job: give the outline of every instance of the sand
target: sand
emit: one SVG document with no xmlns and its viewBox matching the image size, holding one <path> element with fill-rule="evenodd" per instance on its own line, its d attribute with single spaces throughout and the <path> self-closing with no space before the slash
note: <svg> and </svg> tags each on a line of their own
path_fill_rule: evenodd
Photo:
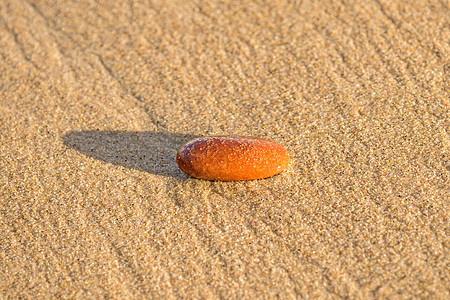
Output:
<svg viewBox="0 0 450 300">
<path fill-rule="evenodd" d="M 447 1 L 405 1 L 401 0 L 321 1 L 123 1 L 1 0 L 0 11 L 0 298 L 64 298 L 167 299 L 346 298 L 357 299 L 406 298 L 445 299 L 450 297 L 449 216 L 450 182 L 450 9 Z M 228 134 L 261 136 L 286 146 L 292 159 L 287 171 L 269 179 L 240 182 L 214 182 L 190 178 L 176 167 L 175 155 L 180 145 L 197 136 Z"/>
</svg>

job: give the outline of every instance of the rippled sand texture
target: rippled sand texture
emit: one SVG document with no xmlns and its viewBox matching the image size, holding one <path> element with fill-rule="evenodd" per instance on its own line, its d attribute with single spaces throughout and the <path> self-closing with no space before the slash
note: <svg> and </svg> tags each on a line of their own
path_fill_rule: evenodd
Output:
<svg viewBox="0 0 450 300">
<path fill-rule="evenodd" d="M 305 297 L 336 298 L 449 298 L 450 100 L 450 45 L 449 7 L 447 1 L 405 1 L 401 0 L 321 1 L 125 1 L 1 0 L 0 11 L 0 297 L 55 298 L 207 298 L 240 299 Z M 286 172 L 269 179 L 246 182 L 214 182 L 192 179 L 178 169 L 174 157 L 178 148 L 193 137 L 228 134 L 261 136 L 286 146 L 292 161 Z"/>
</svg>

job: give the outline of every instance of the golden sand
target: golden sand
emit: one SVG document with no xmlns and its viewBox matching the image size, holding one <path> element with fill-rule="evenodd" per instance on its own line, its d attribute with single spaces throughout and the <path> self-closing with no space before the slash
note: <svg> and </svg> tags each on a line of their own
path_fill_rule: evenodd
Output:
<svg viewBox="0 0 450 300">
<path fill-rule="evenodd" d="M 450 44 L 449 9 L 447 1 L 174 1 L 122 1 L 2 0 L 0 10 L 0 298 L 209 298 L 239 299 L 274 298 L 449 298 L 450 101 L 449 70 Z M 178 147 L 197 136 L 229 134 L 258 136 L 274 140 L 287 147 L 292 162 L 287 171 L 268 179 L 244 182 L 213 182 L 190 178 L 179 170 L 174 159 Z"/>
</svg>

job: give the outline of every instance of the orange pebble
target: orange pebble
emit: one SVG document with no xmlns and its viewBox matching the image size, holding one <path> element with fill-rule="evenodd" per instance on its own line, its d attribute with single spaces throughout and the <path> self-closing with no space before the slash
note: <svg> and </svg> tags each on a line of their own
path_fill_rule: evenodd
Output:
<svg viewBox="0 0 450 300">
<path fill-rule="evenodd" d="M 287 167 L 289 161 L 289 157 L 285 148 L 276 142 L 256 137 L 238 136 L 214 136 L 212 137 L 201 137 L 188 142 L 179 149 L 177 153 L 176 160 L 179 167 L 182 171 L 194 177 L 202 179 L 227 181 L 260 179 L 269 177 L 278 174 Z"/>
</svg>

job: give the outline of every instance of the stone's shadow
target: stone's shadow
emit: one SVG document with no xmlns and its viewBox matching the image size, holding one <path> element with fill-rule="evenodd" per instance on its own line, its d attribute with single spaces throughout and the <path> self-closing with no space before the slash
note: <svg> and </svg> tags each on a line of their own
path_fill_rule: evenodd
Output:
<svg viewBox="0 0 450 300">
<path fill-rule="evenodd" d="M 199 136 L 184 134 L 175 134 L 155 132 L 138 132 L 116 131 L 74 131 L 67 134 L 62 138 L 65 145 L 76 150 L 81 153 L 92 158 L 123 167 L 147 172 L 156 175 L 177 178 L 183 178 L 184 174 L 178 167 L 175 160 L 177 150 L 185 143 Z"/>
</svg>

